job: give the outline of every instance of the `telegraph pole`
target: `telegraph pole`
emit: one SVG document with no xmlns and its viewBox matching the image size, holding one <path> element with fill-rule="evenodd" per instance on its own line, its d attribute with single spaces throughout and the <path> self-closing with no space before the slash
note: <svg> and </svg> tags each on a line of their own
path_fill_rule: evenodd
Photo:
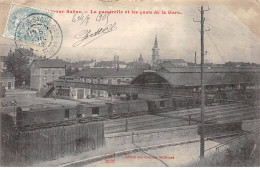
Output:
<svg viewBox="0 0 260 170">
<path fill-rule="evenodd" d="M 196 67 L 197 65 L 197 61 L 196 60 L 197 56 L 196 58 L 196 51 L 195 53 L 195 62 L 194 63 Z"/>
<path fill-rule="evenodd" d="M 200 31 L 201 35 L 201 116 L 200 133 L 200 157 L 201 159 L 204 158 L 205 142 L 204 137 L 205 139 L 205 123 L 204 119 L 205 105 L 205 95 L 204 78 L 204 43 L 204 31 L 208 31 L 211 29 L 207 30 L 204 30 L 204 22 L 205 20 L 204 15 L 204 11 L 208 11 L 210 10 L 209 6 L 207 10 L 204 10 L 202 5 L 199 10 L 201 14 L 201 20 L 199 21 L 195 21 L 193 18 L 194 22 L 199 22 L 201 23 L 201 27 Z"/>
</svg>

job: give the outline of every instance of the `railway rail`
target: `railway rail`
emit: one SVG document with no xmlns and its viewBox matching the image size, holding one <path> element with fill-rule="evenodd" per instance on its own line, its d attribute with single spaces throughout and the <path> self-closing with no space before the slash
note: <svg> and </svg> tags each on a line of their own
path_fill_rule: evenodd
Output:
<svg viewBox="0 0 260 170">
<path fill-rule="evenodd" d="M 132 117 L 127 119 L 127 126 L 126 123 L 126 119 L 108 120 L 104 122 L 105 134 L 121 132 L 128 130 L 128 131 L 137 130 L 142 130 L 160 128 L 168 128 L 181 126 L 194 125 L 198 124 L 200 121 L 200 108 L 196 109 L 193 109 L 176 111 L 172 111 L 160 113 L 157 113 L 153 115 L 147 115 Z M 234 104 L 222 105 L 207 107 L 205 109 L 205 118 L 207 124 L 227 123 L 232 122 L 236 122 L 250 119 L 259 118 L 260 116 L 260 106 L 254 106 L 238 103 Z"/>
<path fill-rule="evenodd" d="M 104 121 L 105 134 L 127 131 L 138 130 L 152 129 L 159 128 L 166 128 L 182 126 L 193 125 L 199 123 L 200 119 L 200 108 L 196 108 L 194 109 L 188 109 L 184 110 L 172 111 L 169 109 L 160 110 L 156 112 L 139 112 L 137 113 L 112 115 L 111 117 L 94 117 L 80 118 L 76 119 L 57 122 L 53 122 L 38 124 L 29 125 L 17 127 L 18 126 L 8 127 L 4 133 L 17 133 L 20 129 L 20 131 L 24 131 L 61 126 L 67 126 L 79 123 L 85 123 L 99 121 Z M 259 106 L 254 106 L 238 103 L 232 103 L 223 105 L 211 106 L 205 108 L 205 117 L 206 123 L 212 123 L 212 124 L 221 122 L 225 123 L 230 122 L 233 120 L 240 121 L 248 119 L 259 118 L 260 108 Z M 126 118 L 127 120 L 127 126 L 126 123 Z"/>
</svg>

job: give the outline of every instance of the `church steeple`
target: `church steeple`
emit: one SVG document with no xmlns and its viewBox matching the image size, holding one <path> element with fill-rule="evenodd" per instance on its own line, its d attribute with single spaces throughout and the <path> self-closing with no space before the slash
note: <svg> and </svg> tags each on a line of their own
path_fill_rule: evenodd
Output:
<svg viewBox="0 0 260 170">
<path fill-rule="evenodd" d="M 160 49 L 158 47 L 157 34 L 155 38 L 154 47 L 152 49 L 152 64 L 153 66 L 157 64 L 156 63 L 160 56 L 159 55 L 159 51 Z"/>
<path fill-rule="evenodd" d="M 157 35 L 156 33 L 156 35 L 154 44 L 154 48 L 158 48 Z"/>
</svg>

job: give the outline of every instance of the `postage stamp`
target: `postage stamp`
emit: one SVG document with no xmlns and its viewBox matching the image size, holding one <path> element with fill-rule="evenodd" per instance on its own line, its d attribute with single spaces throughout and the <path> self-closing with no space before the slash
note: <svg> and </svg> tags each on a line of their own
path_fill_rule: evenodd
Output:
<svg viewBox="0 0 260 170">
<path fill-rule="evenodd" d="M 17 49 L 25 56 L 26 56 L 28 55 L 28 51 L 33 51 L 33 53 L 39 57 L 48 58 L 50 58 L 54 56 L 59 50 L 61 48 L 63 37 L 61 28 L 57 21 L 50 16 L 46 14 L 42 13 L 33 13 L 24 18 L 17 26 L 17 27 L 15 31 L 15 36 L 14 38 Z"/>
<path fill-rule="evenodd" d="M 41 13 L 51 16 L 49 17 L 53 17 L 53 13 L 41 10 L 34 8 L 29 7 L 17 4 L 12 4 L 9 13 L 9 15 L 5 30 L 5 32 L 3 36 L 6 38 L 14 39 L 15 35 L 15 31 L 18 25 L 23 19 L 31 14 L 36 13 Z"/>
</svg>

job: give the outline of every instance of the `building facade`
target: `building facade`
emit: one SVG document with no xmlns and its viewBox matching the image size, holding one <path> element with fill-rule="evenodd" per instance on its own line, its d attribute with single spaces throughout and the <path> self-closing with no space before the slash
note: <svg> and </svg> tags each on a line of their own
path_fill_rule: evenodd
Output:
<svg viewBox="0 0 260 170">
<path fill-rule="evenodd" d="M 133 78 L 142 73 L 142 69 L 126 69 L 106 68 L 89 68 L 79 72 L 74 75 L 74 79 L 79 80 L 86 83 L 101 84 L 118 85 L 122 85 L 129 84 Z M 103 97 L 108 98 L 106 97 L 111 97 L 112 93 L 104 90 L 91 89 L 77 88 L 71 88 L 71 93 L 70 95 L 75 99 L 85 99 L 95 97 Z"/>
<path fill-rule="evenodd" d="M 114 56 L 114 60 L 112 61 L 101 61 L 96 63 L 94 67 L 96 68 L 126 68 L 126 63 L 124 61 L 120 61 L 119 59 L 119 55 L 115 54 Z M 93 68 L 93 67 L 89 67 L 92 68 Z"/>
<path fill-rule="evenodd" d="M 13 74 L 5 70 L 3 71 L 1 71 L 0 74 L 0 86 L 4 86 L 6 90 L 14 89 L 15 87 L 15 78 Z"/>
<path fill-rule="evenodd" d="M 169 67 L 174 66 L 178 66 L 182 67 L 184 66 L 188 66 L 188 64 L 185 60 L 181 59 L 161 59 L 157 61 L 157 65 Z"/>
<path fill-rule="evenodd" d="M 40 90 L 45 88 L 46 86 L 47 88 L 47 82 L 50 82 L 58 79 L 60 75 L 61 76 L 64 76 L 65 74 L 65 64 L 67 64 L 63 61 L 58 59 L 47 59 L 45 60 L 35 60 L 31 63 L 30 68 L 31 73 L 30 78 L 30 88 L 36 90 Z"/>
<path fill-rule="evenodd" d="M 3 87 L 7 90 L 14 89 L 15 87 L 15 78 L 13 74 L 11 72 L 7 71 L 7 69 L 6 62 L 5 62 L 7 57 L 5 56 L 0 56 L 0 86 L 5 86 Z"/>
</svg>

